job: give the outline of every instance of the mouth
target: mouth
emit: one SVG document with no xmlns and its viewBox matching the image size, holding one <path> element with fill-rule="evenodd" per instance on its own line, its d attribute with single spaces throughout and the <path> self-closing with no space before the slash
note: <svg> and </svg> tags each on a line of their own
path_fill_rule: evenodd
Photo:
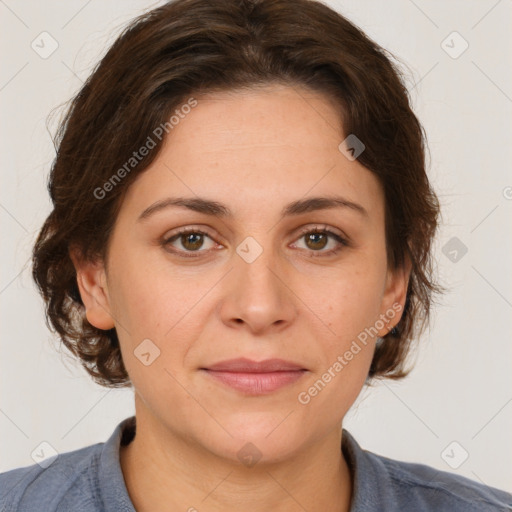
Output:
<svg viewBox="0 0 512 512">
<path fill-rule="evenodd" d="M 308 370 L 297 364 L 287 361 L 279 359 L 271 359 L 258 362 L 249 360 L 244 358 L 239 358 L 214 364 L 206 368 L 200 368 L 201 371 L 218 382 L 224 385 L 248 395 L 262 395 L 270 393 L 296 382 L 306 374 Z"/>
</svg>

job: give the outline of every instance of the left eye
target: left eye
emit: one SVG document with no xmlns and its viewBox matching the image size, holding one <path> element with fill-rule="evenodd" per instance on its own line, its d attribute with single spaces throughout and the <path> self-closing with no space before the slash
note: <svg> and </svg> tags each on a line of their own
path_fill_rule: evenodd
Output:
<svg viewBox="0 0 512 512">
<path fill-rule="evenodd" d="M 207 233 L 198 229 L 187 229 L 176 233 L 162 242 L 165 247 L 172 246 L 175 248 L 170 250 L 186 257 L 196 257 L 200 255 L 196 253 L 205 252 L 216 244 Z M 321 229 L 316 228 L 303 231 L 299 236 L 298 240 L 304 239 L 306 245 L 305 249 L 310 250 L 314 253 L 321 253 L 318 255 L 328 255 L 336 253 L 344 246 L 348 245 L 346 240 L 339 235 L 325 228 Z M 335 241 L 332 248 L 328 250 L 324 250 L 328 245 L 330 239 Z M 209 239 L 211 243 L 209 247 L 204 248 L 205 237 Z M 181 243 L 182 249 L 173 246 L 177 242 Z M 317 254 L 312 254 L 312 256 L 317 256 Z"/>
<path fill-rule="evenodd" d="M 320 253 L 320 255 L 328 255 L 337 253 L 342 247 L 348 245 L 346 240 L 336 233 L 333 232 L 326 228 L 320 229 L 316 228 L 312 230 L 310 229 L 302 232 L 299 238 L 299 240 L 305 239 L 306 249 L 311 249 L 315 253 Z M 329 243 L 329 239 L 335 239 L 334 247 L 328 250 L 322 251 Z M 317 254 L 312 254 L 312 256 L 317 256 Z"/>
</svg>

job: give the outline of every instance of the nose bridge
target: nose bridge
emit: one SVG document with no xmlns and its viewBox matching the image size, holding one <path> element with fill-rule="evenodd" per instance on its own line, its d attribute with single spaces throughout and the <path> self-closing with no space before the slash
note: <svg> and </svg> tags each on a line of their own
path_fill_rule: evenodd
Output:
<svg viewBox="0 0 512 512">
<path fill-rule="evenodd" d="M 237 257 L 235 259 L 235 273 L 240 281 L 242 288 L 244 283 L 248 289 L 244 292 L 254 292 L 258 293 L 271 294 L 272 296 L 281 295 L 279 288 L 282 286 L 277 276 L 280 266 L 276 252 L 272 245 L 270 233 L 265 235 L 260 234 L 257 239 L 253 236 L 247 236 L 236 248 Z M 267 300 L 272 300 L 272 297 L 267 297 Z"/>
</svg>

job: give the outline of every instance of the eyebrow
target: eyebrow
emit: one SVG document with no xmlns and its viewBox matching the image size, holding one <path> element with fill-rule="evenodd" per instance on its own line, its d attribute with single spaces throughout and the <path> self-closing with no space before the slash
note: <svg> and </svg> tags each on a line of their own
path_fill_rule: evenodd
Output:
<svg viewBox="0 0 512 512">
<path fill-rule="evenodd" d="M 168 198 L 157 201 L 145 209 L 138 217 L 138 221 L 145 220 L 154 214 L 170 207 L 182 207 L 196 212 L 221 218 L 232 218 L 233 214 L 229 207 L 219 202 L 199 197 L 192 198 L 182 197 L 176 198 Z M 326 197 L 312 197 L 292 202 L 286 205 L 281 212 L 281 218 L 288 216 L 293 216 L 315 211 L 337 208 L 346 208 L 354 211 L 366 217 L 369 216 L 367 210 L 361 205 L 340 196 L 328 196 Z"/>
</svg>

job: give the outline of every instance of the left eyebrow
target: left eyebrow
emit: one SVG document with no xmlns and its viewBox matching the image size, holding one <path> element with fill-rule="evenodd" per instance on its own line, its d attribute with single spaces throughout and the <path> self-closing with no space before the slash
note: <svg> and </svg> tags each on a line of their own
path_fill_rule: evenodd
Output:
<svg viewBox="0 0 512 512">
<path fill-rule="evenodd" d="M 215 201 L 200 197 L 192 198 L 179 197 L 177 198 L 168 198 L 155 202 L 144 210 L 138 217 L 138 221 L 141 221 L 160 211 L 172 207 L 182 207 L 200 213 L 221 218 L 232 218 L 233 214 L 227 205 Z M 314 211 L 331 209 L 336 208 L 344 208 L 352 210 L 366 217 L 369 216 L 367 210 L 361 205 L 340 196 L 329 196 L 325 197 L 315 197 L 294 201 L 285 206 L 281 212 L 281 218 L 288 216 L 294 216 Z"/>
</svg>

